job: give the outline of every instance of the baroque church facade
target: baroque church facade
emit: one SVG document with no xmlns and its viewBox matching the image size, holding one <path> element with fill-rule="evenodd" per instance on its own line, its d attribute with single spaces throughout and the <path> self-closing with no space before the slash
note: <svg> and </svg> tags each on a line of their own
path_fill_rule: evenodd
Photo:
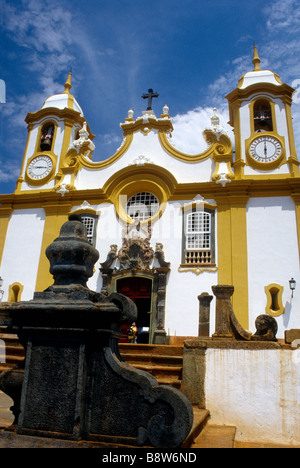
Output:
<svg viewBox="0 0 300 468">
<path fill-rule="evenodd" d="M 100 252 L 100 260 L 88 284 L 90 289 L 108 294 L 117 291 L 131 298 L 138 307 L 138 341 L 150 343 L 180 343 L 184 338 L 198 336 L 199 306 L 198 296 L 203 292 L 212 293 L 212 285 L 225 284 L 235 286 L 232 301 L 235 314 L 244 329 L 254 330 L 255 317 L 265 313 L 275 317 L 278 324 L 278 337 L 283 338 L 286 329 L 300 328 L 300 299 L 296 289 L 292 295 L 290 279 L 300 284 L 299 259 L 300 217 L 300 182 L 299 165 L 295 145 L 291 109 L 293 88 L 282 82 L 277 74 L 269 70 L 262 70 L 256 48 L 254 48 L 253 68 L 239 79 L 236 89 L 227 95 L 230 123 L 234 131 L 234 143 L 219 124 L 218 116 L 214 114 L 203 133 L 208 148 L 199 154 L 185 154 L 172 145 L 172 122 L 167 105 L 157 117 L 152 109 L 151 100 L 156 95 L 149 89 L 147 110 L 135 119 L 131 108 L 121 126 L 124 140 L 114 155 L 103 161 L 93 161 L 94 136 L 79 104 L 71 93 L 71 73 L 66 81 L 63 93 L 47 98 L 41 109 L 27 115 L 28 135 L 20 176 L 14 193 L 0 196 L 0 253 L 1 265 L 0 274 L 3 279 L 4 301 L 31 300 L 35 291 L 43 291 L 53 283 L 45 250 L 58 235 L 61 227 L 71 214 L 80 215 L 86 227 L 88 239 Z M 211 303 L 210 334 L 214 332 L 214 299 Z"/>
</svg>

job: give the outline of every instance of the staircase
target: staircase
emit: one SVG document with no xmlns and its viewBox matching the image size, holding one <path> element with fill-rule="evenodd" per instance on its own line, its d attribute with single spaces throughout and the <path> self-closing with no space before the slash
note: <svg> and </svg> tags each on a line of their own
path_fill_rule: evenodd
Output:
<svg viewBox="0 0 300 468">
<path fill-rule="evenodd" d="M 122 358 L 130 365 L 135 368 L 149 372 L 155 377 L 159 384 L 167 384 L 179 389 L 181 388 L 182 371 L 183 361 L 183 346 L 156 345 L 146 344 L 139 344 L 119 343 L 119 350 Z"/>
</svg>

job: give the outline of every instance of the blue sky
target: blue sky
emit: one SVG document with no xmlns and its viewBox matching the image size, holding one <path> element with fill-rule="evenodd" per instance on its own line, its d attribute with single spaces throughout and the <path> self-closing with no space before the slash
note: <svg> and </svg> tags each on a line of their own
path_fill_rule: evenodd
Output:
<svg viewBox="0 0 300 468">
<path fill-rule="evenodd" d="M 63 85 L 72 66 L 72 92 L 81 106 L 95 136 L 94 161 L 105 159 L 116 152 L 122 140 L 122 132 L 118 124 L 124 121 L 131 107 L 138 117 L 147 106 L 141 95 L 151 87 L 161 95 L 152 103 L 156 115 L 160 115 L 165 104 L 169 106 L 174 125 L 173 142 L 181 150 L 195 154 L 205 148 L 201 132 L 208 126 L 213 107 L 217 108 L 224 126 L 228 119 L 227 100 L 223 97 L 236 87 L 238 78 L 252 68 L 252 48 L 255 40 L 261 60 L 261 67 L 271 69 L 279 74 L 282 80 L 296 88 L 293 109 L 296 142 L 300 152 L 300 82 L 300 0 L 247 1 L 242 0 L 155 0 L 59 0 L 0 0 L 1 47 L 0 52 L 0 78 L 6 82 L 6 103 L 0 103 L 0 193 L 14 192 L 21 166 L 27 135 L 27 129 L 24 120 L 28 112 L 38 111 L 48 96 L 63 91 Z"/>
</svg>

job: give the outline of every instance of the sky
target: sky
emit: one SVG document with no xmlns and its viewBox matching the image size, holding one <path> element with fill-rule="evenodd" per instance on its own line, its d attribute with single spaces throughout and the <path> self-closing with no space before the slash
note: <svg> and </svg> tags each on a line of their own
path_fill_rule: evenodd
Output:
<svg viewBox="0 0 300 468">
<path fill-rule="evenodd" d="M 252 58 L 254 40 L 261 60 L 261 68 L 270 69 L 279 74 L 282 81 L 295 88 L 292 110 L 296 143 L 300 153 L 300 0 L 213 0 L 84 0 L 0 0 L 0 172 L 0 194 L 14 192 L 21 167 L 27 136 L 27 125 L 24 120 L 28 112 L 38 111 L 50 95 L 63 92 L 68 73 L 72 70 L 72 93 L 80 104 L 92 131 L 96 135 L 93 161 L 100 161 L 114 154 L 122 142 L 122 131 L 119 124 L 127 117 L 128 110 L 132 108 L 136 119 L 146 108 L 146 101 L 140 97 L 151 87 L 160 96 L 153 100 L 153 111 L 160 117 L 164 104 L 168 105 L 174 128 L 172 142 L 179 149 L 190 154 L 197 154 L 207 148 L 201 132 L 209 126 L 214 106 L 225 129 L 232 135 L 228 122 L 228 103 L 224 96 L 237 87 L 239 77 L 253 69 Z"/>
</svg>

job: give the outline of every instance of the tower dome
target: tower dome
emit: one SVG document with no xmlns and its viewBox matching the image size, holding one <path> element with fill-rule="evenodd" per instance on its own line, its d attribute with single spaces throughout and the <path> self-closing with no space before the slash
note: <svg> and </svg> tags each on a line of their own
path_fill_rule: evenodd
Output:
<svg viewBox="0 0 300 468">
<path fill-rule="evenodd" d="M 64 86 L 66 90 L 62 93 L 53 95 L 46 99 L 42 107 L 42 109 L 50 108 L 65 109 L 65 108 L 75 110 L 73 111 L 79 112 L 82 117 L 84 116 L 82 109 L 75 98 L 70 94 L 70 90 L 72 86 L 71 83 L 71 77 L 72 75 L 70 71 L 67 80 Z"/>
<path fill-rule="evenodd" d="M 248 72 L 242 76 L 239 80 L 238 84 L 238 88 L 243 89 L 254 84 L 260 83 L 268 83 L 273 84 L 278 86 L 282 85 L 279 75 L 269 70 L 262 70 L 260 67 L 260 58 L 259 58 L 256 46 L 254 44 L 253 57 L 252 62 L 254 66 L 253 70 Z"/>
</svg>

